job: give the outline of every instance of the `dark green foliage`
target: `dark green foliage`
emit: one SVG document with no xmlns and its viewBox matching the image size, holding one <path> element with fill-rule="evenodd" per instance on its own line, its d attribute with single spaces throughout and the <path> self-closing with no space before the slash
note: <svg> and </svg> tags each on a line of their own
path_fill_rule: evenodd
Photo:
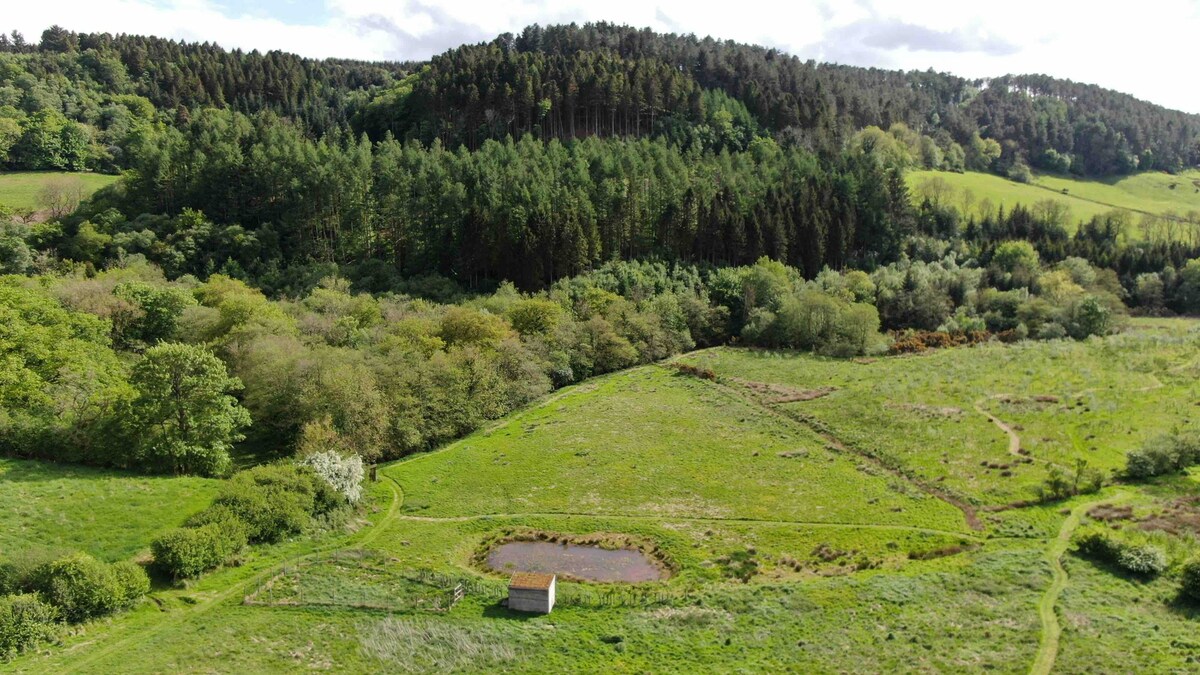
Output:
<svg viewBox="0 0 1200 675">
<path fill-rule="evenodd" d="M 223 507 L 247 526 L 247 534 L 250 542 L 275 542 L 302 532 L 310 525 L 313 516 L 326 513 L 344 500 L 308 468 L 288 463 L 280 463 L 260 466 L 234 474 L 222 490 L 213 504 Z"/>
<path fill-rule="evenodd" d="M 734 551 L 715 560 L 725 577 L 735 579 L 745 583 L 749 582 L 758 571 L 759 565 L 756 555 L 756 551 L 752 548 Z"/>
<path fill-rule="evenodd" d="M 1166 553 L 1160 546 L 1149 543 L 1139 543 L 1123 540 L 1119 534 L 1099 526 L 1094 525 L 1083 529 L 1076 533 L 1072 540 L 1078 552 L 1086 557 L 1113 565 L 1133 575 L 1148 577 L 1155 576 L 1165 571 L 1169 565 Z"/>
<path fill-rule="evenodd" d="M 530 26 L 519 35 L 505 34 L 490 42 L 456 48 L 432 59 L 427 67 L 375 97 L 357 113 L 356 124 L 378 139 L 385 135 L 477 147 L 486 139 L 529 133 L 545 138 L 661 134 L 679 143 L 736 149 L 761 128 L 825 152 L 840 150 L 845 131 L 902 122 L 915 129 L 933 128 L 934 147 L 957 167 L 1004 171 L 1033 159 L 1045 168 L 1096 174 L 1127 173 L 1135 168 L 1176 170 L 1195 163 L 1200 118 L 1149 104 L 1110 90 L 1037 75 L 996 77 L 986 83 L 933 72 L 902 73 L 817 63 L 781 54 L 777 50 L 693 36 L 656 34 L 645 29 L 602 23 L 582 25 Z"/>
<path fill-rule="evenodd" d="M 347 504 L 346 499 L 309 468 L 291 463 L 279 463 L 258 466 L 235 474 L 226 483 L 212 505 L 189 519 L 185 526 L 162 535 L 152 543 L 155 567 L 175 579 L 192 578 L 229 561 L 248 543 L 272 543 L 300 533 L 310 528 L 314 517 L 325 515 Z"/>
<path fill-rule="evenodd" d="M 1183 598 L 1192 602 L 1200 603 L 1200 560 L 1192 560 L 1183 565 L 1180 575 L 1180 594 Z"/>
<path fill-rule="evenodd" d="M 39 597 L 33 594 L 0 596 L 0 660 L 7 659 L 33 648 L 43 642 L 53 639 L 57 632 L 54 624 L 58 617 L 58 613 L 55 607 L 42 601 Z"/>
<path fill-rule="evenodd" d="M 58 608 L 65 620 L 79 622 L 105 615 L 130 606 L 144 595 L 149 588 L 149 582 L 143 570 L 132 563 L 107 564 L 80 553 L 42 565 L 33 573 L 32 586 L 44 600 Z"/>
</svg>

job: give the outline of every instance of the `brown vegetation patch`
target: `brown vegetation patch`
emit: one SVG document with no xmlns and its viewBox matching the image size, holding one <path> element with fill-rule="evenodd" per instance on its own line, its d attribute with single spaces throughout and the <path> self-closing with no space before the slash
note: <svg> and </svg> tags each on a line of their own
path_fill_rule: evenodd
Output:
<svg viewBox="0 0 1200 675">
<path fill-rule="evenodd" d="M 1094 507 L 1087 512 L 1087 516 L 1092 519 L 1106 522 L 1110 522 L 1122 520 L 1130 520 L 1133 516 L 1133 510 L 1132 506 L 1117 506 L 1109 504 L 1101 504 Z"/>
<path fill-rule="evenodd" d="M 948 332 L 940 331 L 906 331 L 893 334 L 893 342 L 888 352 L 892 354 L 903 354 L 920 353 L 932 349 L 938 349 L 965 346 L 970 346 L 986 342 L 992 338 L 993 334 L 987 331 Z"/>
<path fill-rule="evenodd" d="M 1142 518 L 1138 524 L 1138 528 L 1147 531 L 1162 531 L 1176 536 L 1184 534 L 1200 535 L 1200 496 L 1192 496 L 1177 499 L 1164 505 L 1161 511 Z"/>
<path fill-rule="evenodd" d="M 959 408 L 951 406 L 936 406 L 923 404 L 903 403 L 889 402 L 884 403 L 885 407 L 904 411 L 913 412 L 926 417 L 949 418 L 956 417 L 962 414 L 963 410 Z"/>
<path fill-rule="evenodd" d="M 805 390 L 793 388 L 781 384 L 757 382 L 736 378 L 732 378 L 733 381 L 749 389 L 769 404 L 780 404 L 807 401 L 823 397 L 837 391 L 836 387 L 829 386 Z"/>
<path fill-rule="evenodd" d="M 680 362 L 675 362 L 673 366 L 679 374 L 692 377 L 713 381 L 717 379 L 716 373 L 711 369 Z"/>
<path fill-rule="evenodd" d="M 930 560 L 940 558 L 947 557 L 975 549 L 977 546 L 964 543 L 944 547 L 922 551 L 912 551 L 908 553 L 911 560 Z"/>
</svg>

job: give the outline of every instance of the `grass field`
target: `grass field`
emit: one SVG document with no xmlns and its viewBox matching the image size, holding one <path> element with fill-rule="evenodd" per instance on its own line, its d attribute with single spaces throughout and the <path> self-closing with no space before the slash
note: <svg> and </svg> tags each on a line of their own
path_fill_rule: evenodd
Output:
<svg viewBox="0 0 1200 675">
<path fill-rule="evenodd" d="M 28 209 L 37 210 L 42 208 L 39 198 L 40 192 L 47 183 L 55 181 L 70 183 L 78 181 L 82 189 L 82 193 L 85 198 L 102 188 L 116 181 L 119 177 L 105 174 L 62 172 L 0 172 L 0 205 L 15 209 Z"/>
<path fill-rule="evenodd" d="M 677 374 L 669 364 L 642 367 L 568 388 L 457 443 L 382 467 L 362 527 L 255 549 L 240 566 L 219 570 L 186 587 L 155 590 L 152 601 L 114 620 L 86 625 L 59 645 L 13 661 L 7 669 L 41 672 L 286 671 L 305 669 L 350 672 L 1030 672 L 1152 672 L 1186 672 L 1200 659 L 1196 611 L 1173 602 L 1174 578 L 1145 582 L 1123 576 L 1069 552 L 1070 536 L 1101 504 L 1129 502 L 1138 518 L 1150 518 L 1180 496 L 1200 496 L 1200 472 L 1146 486 L 1119 485 L 1060 503 L 988 510 L 1030 496 L 1049 462 L 1068 463 L 1081 456 L 1106 469 L 1121 466 L 1123 452 L 1152 434 L 1195 419 L 1200 401 L 1200 323 L 1139 319 L 1126 334 L 1088 341 L 989 345 L 863 362 L 721 347 L 681 358 L 717 371 L 717 382 Z M 515 530 L 573 535 L 613 533 L 652 543 L 674 574 L 665 581 L 629 587 L 560 582 L 558 605 L 550 616 L 517 615 L 498 605 L 506 581 L 475 564 L 488 542 Z M 61 492 L 45 489 L 16 499 L 28 510 L 61 503 Z M 747 583 L 734 578 L 727 561 L 739 553 L 757 564 Z M 430 610 L 459 581 L 470 590 L 450 612 Z M 1200 549 L 1193 534 L 1172 538 L 1174 557 Z M 1013 436 L 1033 461 L 1014 464 Z M 978 511 L 978 528 L 967 522 L 964 509 Z M 136 550 L 140 535 L 114 551 Z"/>
<path fill-rule="evenodd" d="M 125 559 L 147 547 L 154 535 L 176 525 L 211 502 L 218 481 L 199 478 L 148 477 L 77 467 L 68 467 L 31 461 L 0 459 L 0 559 L 8 552 L 45 550 L 53 552 L 81 550 L 107 560 Z"/>
<path fill-rule="evenodd" d="M 963 209 L 962 192 L 967 189 L 972 195 L 969 210 L 974 214 L 984 198 L 991 201 L 993 209 L 1002 206 L 1007 210 L 1018 204 L 1029 206 L 1044 200 L 1051 200 L 1064 205 L 1070 209 L 1070 222 L 1074 224 L 1115 209 L 1129 210 L 1135 214 L 1135 223 L 1141 214 L 1161 214 L 1170 212 L 1184 218 L 1190 212 L 1200 212 L 1200 172 L 1188 172 L 1174 176 L 1165 173 L 1151 172 L 1101 181 L 1038 174 L 1033 184 L 1022 184 L 991 174 L 974 172 L 958 173 L 935 171 L 910 171 L 905 177 L 915 199 L 919 198 L 921 185 L 932 178 L 940 178 L 954 188 L 954 193 L 947 196 L 948 203 Z"/>
</svg>

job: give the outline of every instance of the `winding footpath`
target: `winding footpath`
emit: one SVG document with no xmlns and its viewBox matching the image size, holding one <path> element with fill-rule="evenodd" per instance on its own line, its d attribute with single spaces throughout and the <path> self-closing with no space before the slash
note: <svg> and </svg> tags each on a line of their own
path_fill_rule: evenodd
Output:
<svg viewBox="0 0 1200 675">
<path fill-rule="evenodd" d="M 1062 564 L 1062 557 L 1068 548 L 1072 534 L 1079 525 L 1083 514 L 1095 506 L 1102 504 L 1117 504 L 1129 498 L 1130 494 L 1121 492 L 1109 498 L 1084 503 L 1074 508 L 1063 523 L 1057 536 L 1051 543 L 1045 554 L 1047 561 L 1051 564 L 1053 577 L 1052 582 L 1038 603 L 1038 612 L 1042 627 L 1038 651 L 1029 672 L 1033 675 L 1048 675 L 1053 667 L 1058 654 L 1061 632 L 1061 628 L 1056 610 L 1057 601 L 1068 581 L 1068 576 Z"/>
</svg>

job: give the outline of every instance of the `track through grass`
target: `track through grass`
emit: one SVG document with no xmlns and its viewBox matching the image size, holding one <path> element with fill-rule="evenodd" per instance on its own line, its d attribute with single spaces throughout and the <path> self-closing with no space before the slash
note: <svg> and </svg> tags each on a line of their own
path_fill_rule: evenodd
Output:
<svg viewBox="0 0 1200 675">
<path fill-rule="evenodd" d="M 1101 504 L 1119 504 L 1130 497 L 1127 493 L 1119 492 L 1108 498 L 1086 502 L 1073 508 L 1063 523 L 1058 534 L 1046 551 L 1046 559 L 1052 565 L 1053 577 L 1051 584 L 1038 602 L 1038 613 L 1042 628 L 1038 651 L 1030 670 L 1030 675 L 1047 675 L 1051 672 L 1058 654 L 1061 632 L 1061 628 L 1056 610 L 1056 604 L 1060 595 L 1068 582 L 1068 575 L 1062 565 L 1062 557 L 1068 548 L 1072 534 L 1079 525 L 1082 516 L 1090 509 Z"/>
</svg>

